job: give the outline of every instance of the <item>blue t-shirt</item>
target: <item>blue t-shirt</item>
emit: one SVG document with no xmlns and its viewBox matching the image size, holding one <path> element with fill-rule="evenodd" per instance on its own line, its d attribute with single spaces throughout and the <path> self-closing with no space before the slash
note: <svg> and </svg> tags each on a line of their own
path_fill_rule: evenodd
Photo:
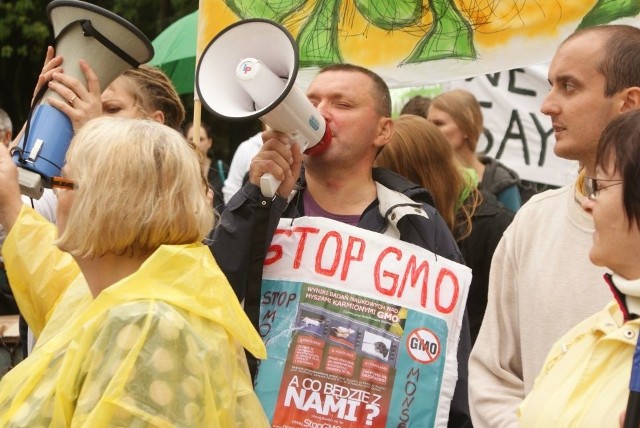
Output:
<svg viewBox="0 0 640 428">
<path fill-rule="evenodd" d="M 499 202 L 501 202 L 505 207 L 514 212 L 517 212 L 520 207 L 521 207 L 522 203 L 519 191 L 518 186 L 514 184 L 514 185 L 508 187 L 499 192 L 495 195 Z"/>
</svg>

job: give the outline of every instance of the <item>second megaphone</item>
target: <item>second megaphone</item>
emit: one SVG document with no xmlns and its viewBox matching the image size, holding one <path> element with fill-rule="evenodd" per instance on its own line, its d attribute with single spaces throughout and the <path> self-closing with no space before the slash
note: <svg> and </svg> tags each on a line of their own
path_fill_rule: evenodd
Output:
<svg viewBox="0 0 640 428">
<path fill-rule="evenodd" d="M 250 19 L 237 22 L 222 30 L 206 47 L 198 64 L 196 75 L 196 88 L 203 105 L 214 114 L 225 119 L 236 120 L 258 118 L 272 129 L 288 134 L 293 141 L 297 142 L 305 153 L 311 155 L 319 154 L 327 148 L 332 138 L 331 132 L 324 119 L 302 91 L 295 85 L 298 69 L 298 49 L 292 35 L 278 23 L 262 19 Z M 273 197 L 280 184 L 270 173 L 261 178 L 260 188 L 264 196 Z"/>
<path fill-rule="evenodd" d="M 56 54 L 63 56 L 65 74 L 75 77 L 86 85 L 86 79 L 79 66 L 79 59 L 87 61 L 97 75 L 102 89 L 106 88 L 114 79 L 127 69 L 136 68 L 153 57 L 153 47 L 147 37 L 128 21 L 113 13 L 92 4 L 77 0 L 53 0 L 47 6 L 47 13 L 54 32 Z M 50 105 L 47 101 L 49 97 L 62 98 L 45 86 L 37 96 L 29 114 L 24 136 L 14 151 L 14 160 L 18 166 L 20 186 L 23 194 L 37 199 L 42 195 L 43 187 L 50 187 L 51 177 L 59 175 L 73 134 L 71 122 L 65 114 Z M 73 103 L 73 99 L 62 101 Z"/>
</svg>

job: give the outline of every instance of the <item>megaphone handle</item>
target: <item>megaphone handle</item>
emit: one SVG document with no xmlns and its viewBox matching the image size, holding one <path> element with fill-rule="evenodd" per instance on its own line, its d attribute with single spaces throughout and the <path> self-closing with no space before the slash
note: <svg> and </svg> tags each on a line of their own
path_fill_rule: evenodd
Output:
<svg viewBox="0 0 640 428">
<path fill-rule="evenodd" d="M 40 199 L 43 194 L 44 190 L 43 181 L 40 174 L 18 167 L 18 178 L 20 189 L 22 194 L 28 197 L 36 200 Z"/>
<path fill-rule="evenodd" d="M 264 197 L 270 198 L 274 197 L 277 190 L 281 183 L 282 182 L 278 180 L 270 173 L 265 173 L 260 179 L 260 188 L 262 193 Z"/>
<path fill-rule="evenodd" d="M 282 182 L 278 180 L 270 173 L 265 173 L 260 179 L 260 185 L 261 191 L 264 197 L 270 198 L 274 197 L 277 190 L 281 183 Z M 298 143 L 302 152 L 303 152 L 307 149 L 308 141 L 304 137 L 298 130 L 294 130 L 288 134 L 291 144 Z"/>
</svg>

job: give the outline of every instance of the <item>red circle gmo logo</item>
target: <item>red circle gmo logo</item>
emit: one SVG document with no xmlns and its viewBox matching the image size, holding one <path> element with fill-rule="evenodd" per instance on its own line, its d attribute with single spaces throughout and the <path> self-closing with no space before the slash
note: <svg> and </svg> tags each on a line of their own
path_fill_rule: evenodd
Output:
<svg viewBox="0 0 640 428">
<path fill-rule="evenodd" d="M 420 363 L 425 364 L 433 363 L 440 356 L 441 347 L 439 338 L 431 330 L 424 328 L 419 328 L 412 331 L 408 336 L 406 342 L 407 351 L 411 358 Z"/>
</svg>

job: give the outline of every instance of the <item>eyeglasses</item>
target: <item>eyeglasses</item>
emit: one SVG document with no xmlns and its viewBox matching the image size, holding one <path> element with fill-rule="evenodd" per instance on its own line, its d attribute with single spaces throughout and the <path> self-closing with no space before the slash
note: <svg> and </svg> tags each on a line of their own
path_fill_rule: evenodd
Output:
<svg viewBox="0 0 640 428">
<path fill-rule="evenodd" d="M 53 176 L 55 177 L 51 177 L 51 186 L 54 191 L 59 190 L 69 190 L 76 189 L 77 185 L 72 179 L 65 177 L 57 176 Z"/>
<path fill-rule="evenodd" d="M 584 188 L 588 198 L 595 201 L 597 198 L 600 191 L 607 188 L 617 185 L 622 184 L 622 180 L 616 179 L 600 179 L 589 177 L 585 177 Z M 611 184 L 603 185 L 602 186 L 601 182 L 611 182 Z"/>
</svg>

